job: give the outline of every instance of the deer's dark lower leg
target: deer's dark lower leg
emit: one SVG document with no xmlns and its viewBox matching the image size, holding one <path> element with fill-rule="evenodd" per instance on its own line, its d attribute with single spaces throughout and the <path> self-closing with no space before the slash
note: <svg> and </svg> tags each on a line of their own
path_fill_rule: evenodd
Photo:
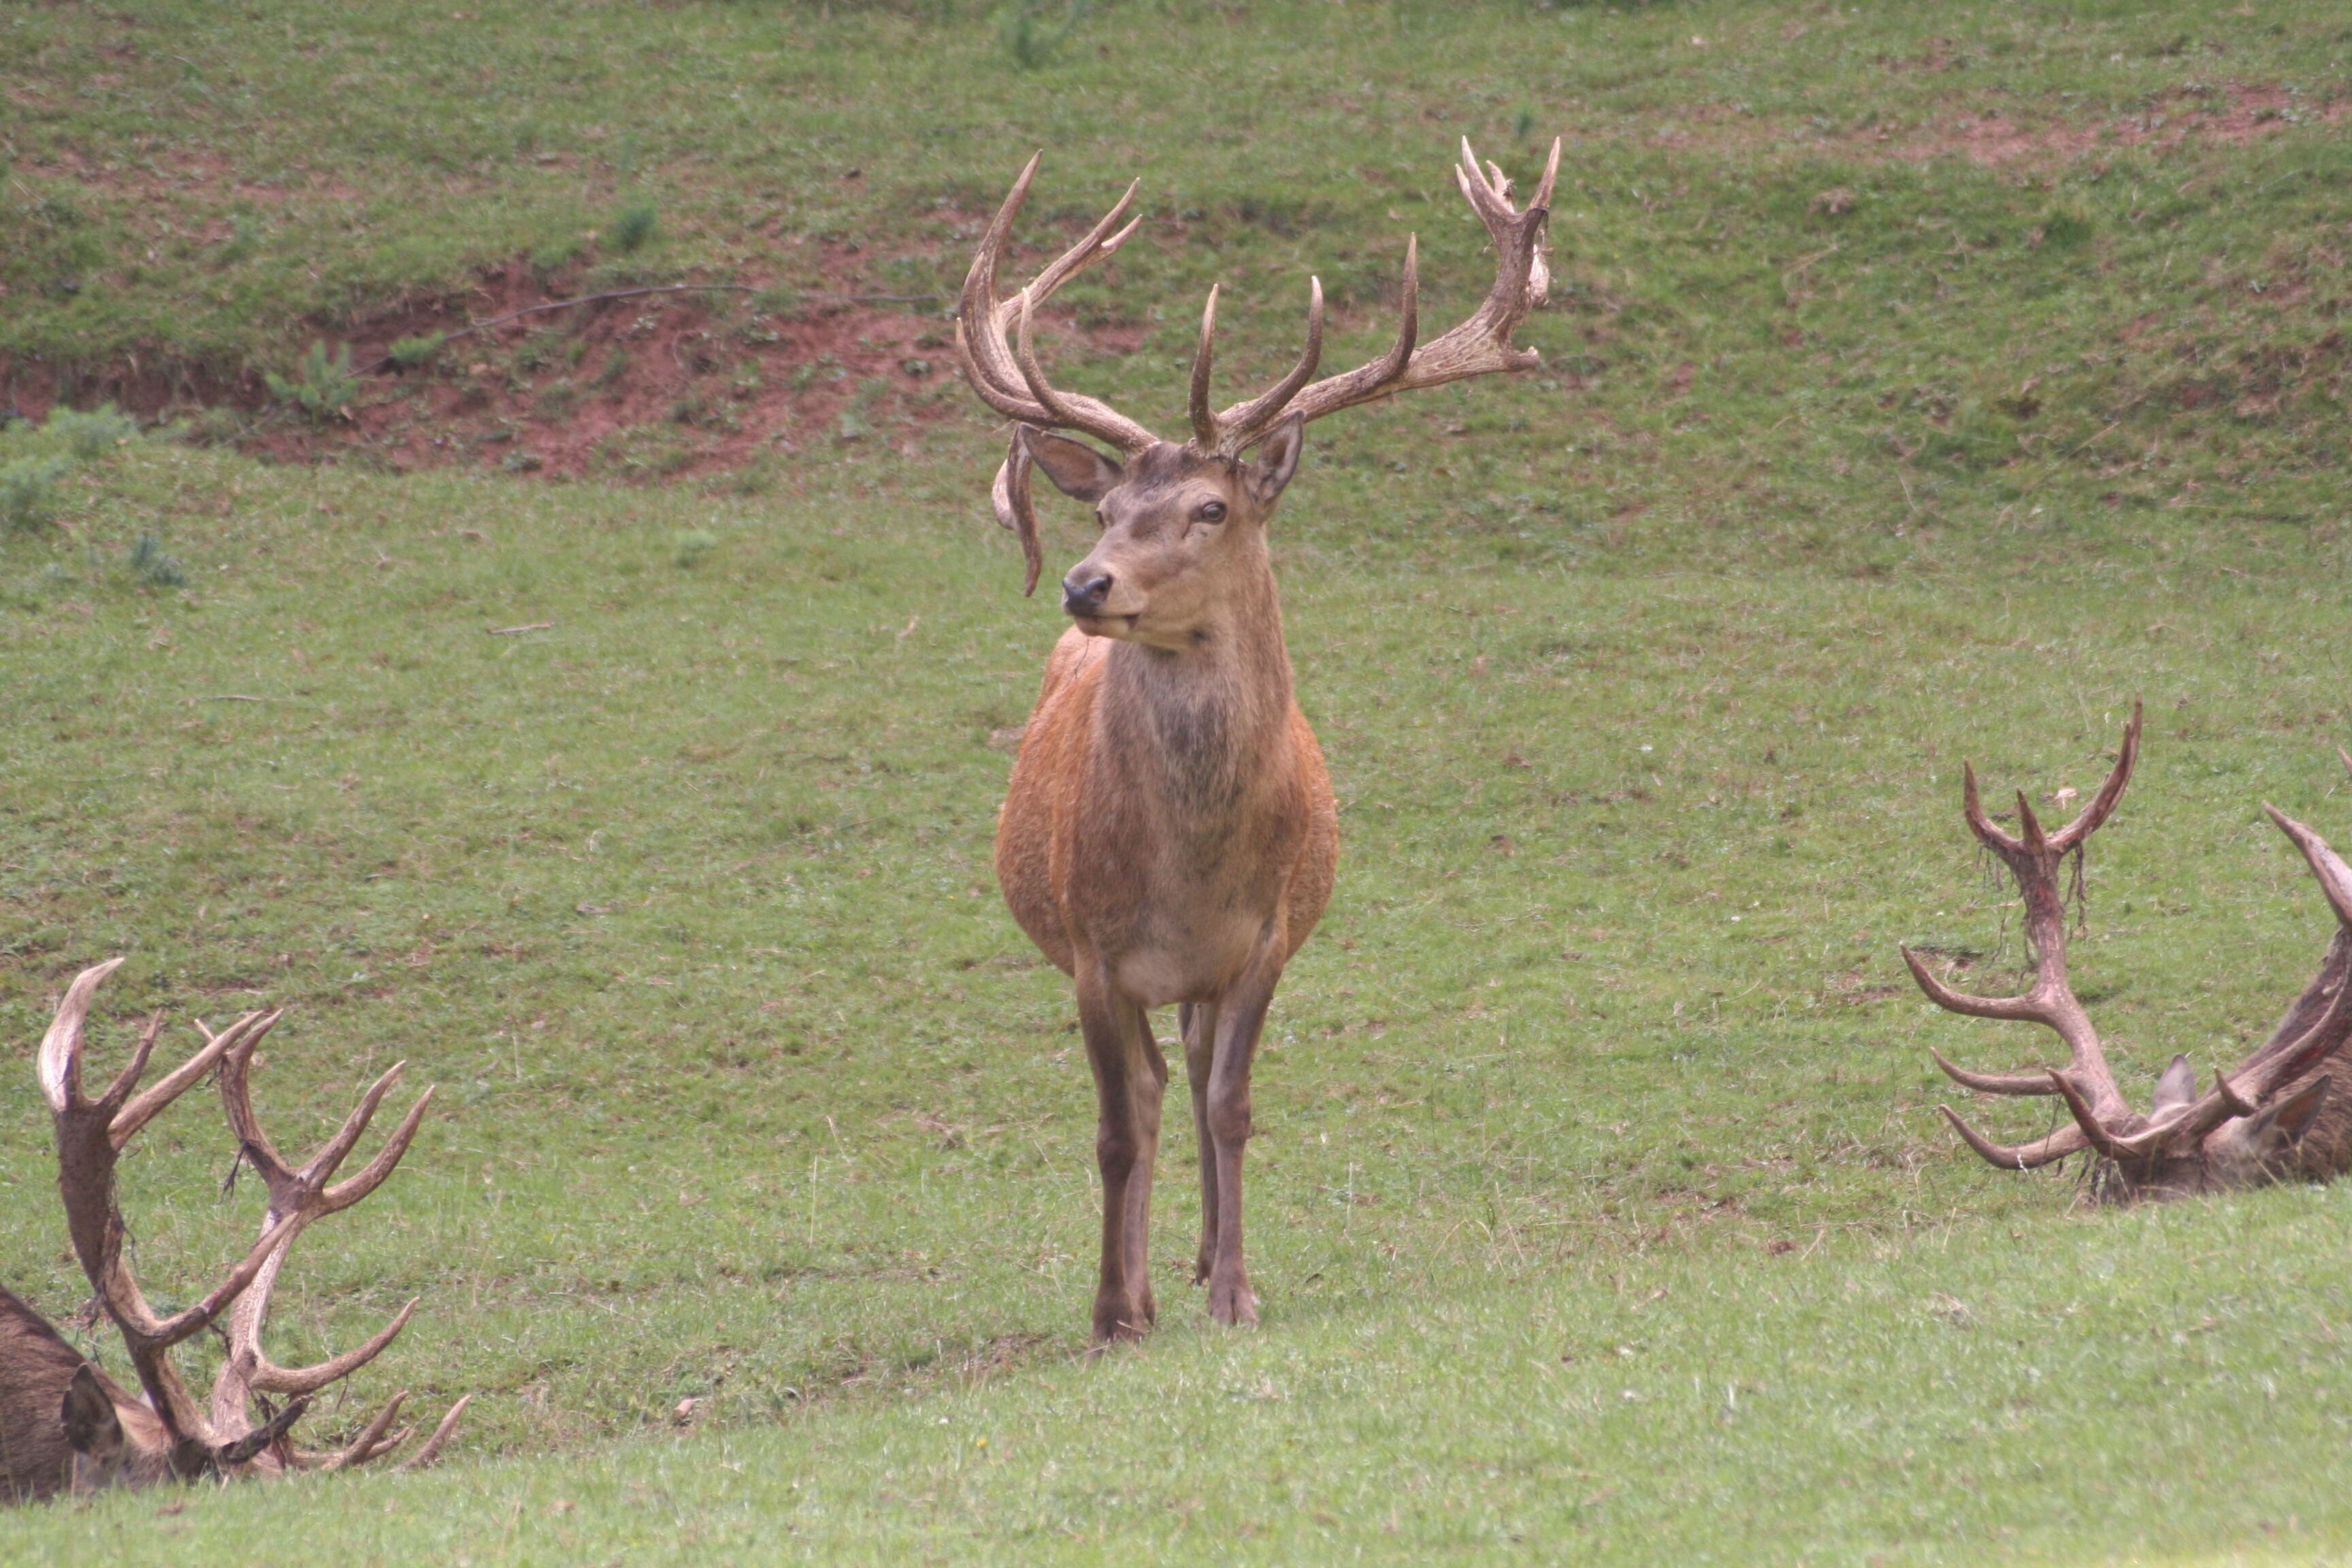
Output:
<svg viewBox="0 0 2352 1568">
<path fill-rule="evenodd" d="M 1215 1005 L 1188 1004 L 1180 1008 L 1180 1029 L 1184 1048 L 1195 1127 L 1202 1192 L 1202 1235 L 1196 1256 L 1194 1283 L 1205 1284 L 1210 1277 L 1218 1215 L 1218 1181 L 1213 1142 L 1209 1121 L 1209 1095 L 1218 1014 Z"/>
<path fill-rule="evenodd" d="M 1235 1326 L 1253 1326 L 1257 1322 L 1256 1298 L 1248 1282 L 1243 1258 L 1242 1188 L 1244 1152 L 1251 1131 L 1250 1076 L 1260 1032 L 1280 973 L 1279 960 L 1269 936 L 1265 955 L 1223 1000 L 1219 1008 L 1207 1098 L 1206 1123 L 1213 1147 L 1217 1195 L 1215 1226 L 1209 1267 L 1209 1310 L 1215 1321 Z"/>
<path fill-rule="evenodd" d="M 1131 1192 L 1143 1143 L 1137 1100 L 1139 1060 L 1119 1005 L 1103 985 L 1082 983 L 1079 987 L 1080 1021 L 1097 1097 L 1098 1121 L 1097 1157 L 1103 1185 L 1103 1213 L 1098 1279 L 1092 1317 L 1092 1337 L 1097 1343 L 1139 1336 L 1149 1325 L 1138 1309 L 1129 1278 L 1128 1231 L 1136 1208 Z"/>
</svg>

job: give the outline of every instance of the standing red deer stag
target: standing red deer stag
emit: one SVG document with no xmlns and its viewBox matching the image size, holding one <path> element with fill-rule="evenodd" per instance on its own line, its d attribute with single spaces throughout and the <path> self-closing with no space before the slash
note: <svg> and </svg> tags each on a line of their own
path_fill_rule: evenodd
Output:
<svg viewBox="0 0 2352 1568">
<path fill-rule="evenodd" d="M 1977 1154 L 1999 1168 L 2026 1171 L 2087 1151 L 2095 1157 L 2090 1189 L 2104 1200 L 2124 1202 L 2338 1175 L 2352 1166 L 2352 1107 L 2330 1088 L 2352 1025 L 2352 869 L 2311 829 L 2266 805 L 2264 810 L 2304 856 L 2339 923 L 2316 973 L 2263 1044 L 2199 1097 L 2189 1058 L 2177 1054 L 2158 1079 L 2148 1114 L 2132 1111 L 2109 1068 L 2099 1038 L 2068 979 L 2062 862 L 2105 822 L 2120 802 L 2138 757 L 2142 721 L 2137 702 L 2115 765 L 2102 787 L 2072 823 L 2046 834 L 2022 791 L 2017 796 L 2018 835 L 1995 827 L 1982 808 L 1972 768 L 1964 768 L 1963 810 L 1974 837 L 2010 868 L 2025 900 L 2024 929 L 2035 960 L 2034 982 L 2020 997 L 1986 997 L 1961 994 L 1946 985 L 1912 949 L 1901 950 L 1919 986 L 1939 1007 L 1969 1016 L 2038 1022 L 2056 1033 L 2071 1053 L 2064 1068 L 2010 1073 L 1969 1072 L 1935 1056 L 1943 1071 L 1967 1088 L 1995 1095 L 2058 1096 L 2071 1111 L 2072 1122 L 2032 1142 L 2010 1147 L 1990 1142 L 1946 1106 L 1941 1111 Z"/>
<path fill-rule="evenodd" d="M 148 1024 L 128 1065 L 99 1097 L 89 1098 L 81 1087 L 83 1026 L 96 987 L 122 960 L 85 969 L 71 984 L 38 1051 L 38 1079 L 53 1118 L 59 1182 L 71 1244 L 104 1311 L 120 1331 L 145 1397 L 131 1394 L 98 1369 L 25 1302 L 0 1289 L 0 1498 L 15 1500 L 102 1487 L 358 1466 L 392 1451 L 412 1432 L 388 1433 L 407 1394 L 397 1394 L 348 1446 L 329 1453 L 297 1452 L 286 1436 L 315 1394 L 373 1360 L 402 1331 L 416 1304 L 413 1300 L 383 1330 L 355 1348 L 310 1367 L 278 1367 L 259 1343 L 278 1275 L 295 1239 L 310 1222 L 358 1204 L 389 1178 L 416 1132 L 432 1091 L 420 1098 L 373 1159 L 356 1176 L 330 1184 L 402 1070 L 396 1065 L 372 1086 L 339 1131 L 298 1169 L 286 1163 L 263 1131 L 250 1104 L 249 1078 L 256 1048 L 281 1015 L 251 1013 L 215 1036 L 180 1068 L 133 1098 L 162 1028 L 160 1013 Z M 165 1317 L 150 1307 L 124 1256 L 128 1232 L 116 1201 L 115 1167 L 122 1151 L 142 1128 L 208 1072 L 215 1072 L 240 1158 L 261 1176 L 268 1195 L 259 1239 L 209 1294 Z M 220 1322 L 227 1355 L 203 1405 L 188 1391 L 171 1358 L 171 1349 Z M 459 1400 L 404 1468 L 432 1463 L 453 1432 L 470 1397 Z M 272 1412 L 268 1395 L 289 1401 Z"/>
<path fill-rule="evenodd" d="M 1243 1267 L 1242 1178 L 1253 1057 L 1282 969 L 1318 921 L 1333 885 L 1338 838 L 1335 804 L 1316 738 L 1296 702 L 1265 530 L 1299 459 L 1307 421 L 1392 394 L 1537 363 L 1536 351 L 1512 348 L 1511 334 L 1549 288 L 1544 246 L 1559 142 L 1531 202 L 1519 210 L 1499 169 L 1478 164 L 1465 141 L 1456 179 L 1497 253 L 1495 284 L 1471 318 L 1430 342 L 1418 343 L 1416 248 L 1405 250 L 1400 331 L 1388 353 L 1356 370 L 1316 381 L 1324 326 L 1320 281 L 1311 281 L 1304 354 L 1269 391 L 1218 412 L 1209 401 L 1216 290 L 1210 292 L 1190 382 L 1190 440 L 1171 445 L 1097 400 L 1051 385 L 1032 345 L 1034 312 L 1066 280 L 1127 241 L 1135 186 L 1080 241 L 1008 299 L 996 298 L 996 272 L 1038 159 L 1024 168 L 981 243 L 961 293 L 957 343 L 961 372 L 985 404 L 1016 423 L 992 491 L 998 521 L 1021 538 L 1031 591 L 1043 557 L 1029 495 L 1033 464 L 1066 495 L 1094 507 L 1101 538 L 1063 581 L 1063 606 L 1075 623 L 1055 647 L 1013 773 L 995 846 L 1003 895 L 1024 931 L 1073 979 L 1097 1100 L 1105 1216 L 1091 1331 L 1097 1343 L 1140 1335 L 1156 1316 L 1146 1261 L 1150 1203 L 1167 1071 L 1148 1010 L 1177 1005 L 1199 1140 L 1203 1229 L 1194 1271 L 1218 1322 L 1255 1324 L 1256 1302 Z M 1116 447 L 1115 459 L 1053 431 L 1072 430 Z"/>
</svg>

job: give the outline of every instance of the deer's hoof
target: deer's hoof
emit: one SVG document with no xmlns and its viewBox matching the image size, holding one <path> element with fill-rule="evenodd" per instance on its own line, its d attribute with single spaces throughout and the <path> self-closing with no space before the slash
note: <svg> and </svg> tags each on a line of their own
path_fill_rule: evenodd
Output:
<svg viewBox="0 0 2352 1568">
<path fill-rule="evenodd" d="M 1245 1282 L 1224 1283 L 1212 1280 L 1209 1312 L 1215 1321 L 1231 1327 L 1254 1328 L 1258 1324 L 1255 1295 Z"/>
</svg>

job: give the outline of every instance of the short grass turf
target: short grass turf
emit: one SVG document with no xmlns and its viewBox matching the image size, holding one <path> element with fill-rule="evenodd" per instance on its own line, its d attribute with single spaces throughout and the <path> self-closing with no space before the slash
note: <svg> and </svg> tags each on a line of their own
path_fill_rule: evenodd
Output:
<svg viewBox="0 0 2352 1568">
<path fill-rule="evenodd" d="M 442 1093 L 409 1163 L 383 1194 L 304 1239 L 273 1330 L 281 1360 L 345 1344 L 414 1293 L 426 1300 L 404 1342 L 308 1427 L 346 1434 L 389 1392 L 483 1395 L 441 1473 L 110 1500 L 0 1521 L 19 1554 L 224 1563 L 295 1537 L 357 1561 L 1146 1560 L 2305 1561 L 2343 1548 L 2344 1194 L 2285 1191 L 2130 1215 L 2080 1211 L 2070 1181 L 1991 1173 L 1952 1147 L 1927 1047 L 1990 1066 L 2046 1058 L 2032 1032 L 1944 1017 L 1908 991 L 1894 942 L 1936 946 L 1989 989 L 2016 981 L 2019 937 L 1957 821 L 1959 762 L 2041 796 L 2097 780 L 2135 697 L 2150 713 L 2139 781 L 2094 848 L 2077 983 L 2141 1088 L 2174 1050 L 2224 1062 L 2259 1036 L 2315 965 L 2329 918 L 2262 800 L 2347 838 L 2336 361 L 2343 155 L 2325 124 L 2343 40 L 2318 9 L 2262 13 L 1735 10 L 1104 12 L 1030 70 L 978 19 L 709 8 L 585 12 L 656 85 L 751 25 L 803 30 L 812 65 L 866 82 L 919 71 L 997 116 L 1064 115 L 1076 195 L 1146 163 L 1244 191 L 1248 151 L 1205 135 L 1129 147 L 1067 106 L 1173 30 L 1336 79 L 1343 63 L 1437 119 L 1334 112 L 1283 145 L 1301 184 L 1335 163 L 1433 174 L 1452 130 L 1517 101 L 1643 121 L 1576 156 L 1622 261 L 1559 222 L 1566 300 L 1530 325 L 1554 375 L 1440 394 L 1322 426 L 1276 531 L 1302 698 L 1331 755 L 1347 841 L 1339 900 L 1278 996 L 1260 1073 L 1250 1244 L 1266 1327 L 1213 1331 L 1172 1264 L 1191 1254 L 1190 1137 L 1170 1137 L 1160 1208 L 1162 1330 L 1140 1350 L 1080 1359 L 1093 1239 L 1089 1100 L 1066 987 L 1011 927 L 986 868 L 992 817 L 1055 613 L 1014 593 L 1016 557 L 985 520 L 981 421 L 821 445 L 759 481 L 640 489 L 280 468 L 153 439 L 62 459 L 54 521 L 0 534 L 0 1029 L 21 1060 L 0 1085 L 7 1281 L 62 1319 L 80 1300 L 55 1206 L 29 1050 L 75 968 L 129 952 L 103 998 L 102 1061 L 152 1006 L 211 1019 L 283 1003 L 257 1088 L 283 1143 L 320 1131 L 394 1058 Z M 1761 103 L 2011 87 L 2011 113 L 2065 128 L 2192 86 L 2300 89 L 2247 140 L 1910 163 L 1814 132 L 1660 144 L 1654 123 L 1728 71 Z M 141 1267 L 158 1296 L 191 1292 L 248 1231 L 251 1184 L 219 1197 L 227 1140 L 201 1095 L 147 1133 L 127 1173 Z M 1362 343 L 1376 342 L 1387 201 L 1345 185 L 1299 225 L 1216 207 L 1270 298 L 1250 334 L 1276 361 L 1297 271 L 1360 252 Z M 396 282 L 502 253 L 419 210 L 341 245 Z M 1206 239 L 1178 235 L 1117 280 L 1121 306 L 1187 312 Z M 1001 146 L 937 147 L 900 190 L 986 192 L 1036 127 L 1013 124 Z M 156 313 L 268 356 L 278 316 L 205 317 L 184 278 L 155 275 Z M 68 84 L 100 14 L 63 7 L 6 19 Z M 60 91 L 10 132 L 101 151 L 103 94 Z M 1081 384 L 1172 403 L 1176 329 L 1160 354 L 1076 367 Z M 9 277 L 13 346 L 70 359 L 82 330 Z M 299 11 L 258 11 L 207 37 L 195 59 L 266 58 Z M 420 61 L 438 22 L 380 40 L 419 96 L 460 89 Z M 1479 258 L 1440 229 L 1432 283 L 1467 300 Z M 193 123 L 246 100 L 172 89 L 139 101 Z M 903 120 L 842 100 L 842 136 L 907 137 Z M 1578 94 L 1513 75 L 1526 59 L 1592 74 Z M 1048 518 L 1054 562 L 1083 548 L 1076 509 Z M 18 426 L 0 464 L 70 451 Z M 2006 1134 L 2046 1124 L 2014 1105 L 1983 1113 Z M 1937 229 L 1958 208 L 2011 226 Z"/>
</svg>

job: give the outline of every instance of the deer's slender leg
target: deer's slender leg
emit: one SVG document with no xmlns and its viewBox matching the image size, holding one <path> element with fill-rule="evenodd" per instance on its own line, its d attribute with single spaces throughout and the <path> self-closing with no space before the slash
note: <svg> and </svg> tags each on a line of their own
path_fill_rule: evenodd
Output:
<svg viewBox="0 0 2352 1568">
<path fill-rule="evenodd" d="M 1214 1321 L 1234 1326 L 1255 1326 L 1257 1320 L 1255 1296 L 1248 1284 L 1243 1260 L 1242 1183 L 1243 1155 L 1251 1130 L 1250 1075 L 1260 1032 L 1282 970 L 1284 952 L 1278 937 L 1285 925 L 1278 914 L 1260 937 L 1253 960 L 1218 1004 L 1213 1063 L 1209 1076 L 1207 1121 L 1213 1142 L 1217 1194 L 1214 1237 L 1209 1273 L 1209 1310 Z"/>
<path fill-rule="evenodd" d="M 1137 1133 L 1137 1152 L 1129 1184 L 1124 1240 L 1126 1278 L 1129 1307 L 1129 1320 L 1141 1328 L 1156 1322 L 1156 1306 L 1150 1284 L 1149 1247 L 1151 1201 L 1161 1122 L 1161 1105 L 1169 1070 L 1144 1009 L 1129 1004 L 1130 1026 L 1138 1067 L 1129 1078 Z"/>
<path fill-rule="evenodd" d="M 1114 989 L 1098 959 L 1082 952 L 1076 966 L 1080 1022 L 1098 1101 L 1097 1162 L 1104 1188 L 1103 1223 L 1097 1289 L 1093 1311 L 1092 1336 L 1097 1343 L 1139 1337 L 1148 1326 L 1129 1278 L 1129 1228 L 1138 1210 L 1131 1190 L 1145 1150 L 1140 1080 L 1150 1074 L 1135 1026 L 1140 1012 Z M 1149 1165 L 1140 1170 L 1148 1184 Z"/>
<path fill-rule="evenodd" d="M 1218 1010 L 1214 1004 L 1184 1004 L 1180 1009 L 1180 1030 L 1183 1042 L 1198 1147 L 1198 1160 L 1202 1190 L 1202 1236 L 1196 1257 L 1194 1284 L 1205 1284 L 1210 1277 L 1217 1220 L 1218 1182 L 1209 1116 L 1209 1089 L 1213 1061 Z"/>
</svg>

